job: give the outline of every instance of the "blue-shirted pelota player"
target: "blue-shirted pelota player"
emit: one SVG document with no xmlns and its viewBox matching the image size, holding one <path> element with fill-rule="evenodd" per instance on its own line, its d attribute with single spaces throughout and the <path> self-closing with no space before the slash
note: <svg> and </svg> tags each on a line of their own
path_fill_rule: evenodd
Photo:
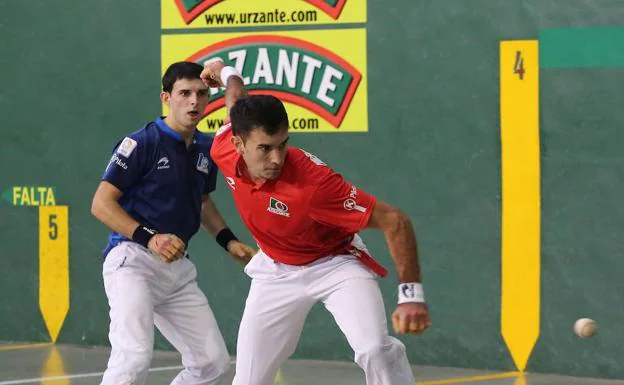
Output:
<svg viewBox="0 0 624 385">
<path fill-rule="evenodd" d="M 245 264 L 255 253 L 254 249 L 238 241 L 226 225 L 209 196 L 215 188 L 217 169 L 210 157 L 212 138 L 197 131 L 196 127 L 209 100 L 209 88 L 200 78 L 203 67 L 191 62 L 181 62 L 170 65 L 163 77 L 161 99 L 169 108 L 169 116 L 154 121 L 119 141 L 93 198 L 92 214 L 112 230 L 104 253 L 103 276 L 105 289 L 110 308 L 110 327 L 109 336 L 112 352 L 101 383 L 108 385 L 145 384 L 152 355 L 155 325 L 181 354 L 184 368 L 171 383 L 178 385 L 216 385 L 229 367 L 229 355 L 214 316 L 206 298 L 196 283 L 196 269 L 185 252 L 190 240 L 202 224 L 234 258 Z"/>
</svg>

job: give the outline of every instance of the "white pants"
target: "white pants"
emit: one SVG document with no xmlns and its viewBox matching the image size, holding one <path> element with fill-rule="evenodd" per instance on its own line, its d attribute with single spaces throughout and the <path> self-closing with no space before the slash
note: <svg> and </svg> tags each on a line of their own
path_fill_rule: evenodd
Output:
<svg viewBox="0 0 624 385">
<path fill-rule="evenodd" d="M 137 243 L 124 242 L 111 250 L 104 262 L 103 269 L 104 284 L 110 308 L 110 326 L 109 337 L 112 349 L 109 361 L 101 385 L 140 385 L 145 383 L 152 356 L 154 339 L 154 324 L 181 354 L 184 368 L 171 383 L 177 385 L 216 385 L 228 369 L 230 360 L 225 344 L 207 300 L 196 282 L 196 270 L 194 264 L 187 258 L 168 264 Z"/>
<path fill-rule="evenodd" d="M 307 315 L 315 302 L 322 302 L 333 317 L 355 352 L 355 362 L 364 370 L 367 385 L 413 385 L 415 381 L 402 342 L 388 335 L 385 310 L 380 290 L 375 279 L 376 275 L 351 255 L 343 255 L 327 257 L 304 266 L 293 266 L 276 262 L 260 251 L 246 266 L 245 271 L 252 279 L 251 285 L 239 331 L 237 344 L 236 371 L 233 385 L 271 385 L 281 364 L 294 352 Z M 356 244 L 360 249 L 365 248 L 360 238 L 356 237 Z"/>
</svg>

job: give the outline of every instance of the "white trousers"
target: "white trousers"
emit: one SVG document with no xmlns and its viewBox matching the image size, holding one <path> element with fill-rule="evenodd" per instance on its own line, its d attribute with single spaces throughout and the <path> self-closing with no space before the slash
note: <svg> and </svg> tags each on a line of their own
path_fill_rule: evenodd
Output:
<svg viewBox="0 0 624 385">
<path fill-rule="evenodd" d="M 180 353 L 184 368 L 171 383 L 177 385 L 216 385 L 229 368 L 229 356 L 224 341 L 206 297 L 196 283 L 196 270 L 194 265 L 187 257 L 167 265 L 143 246 L 130 242 L 124 242 L 111 250 L 104 262 L 103 269 L 104 285 L 110 308 L 110 323 L 109 338 L 112 350 L 101 385 L 140 385 L 145 383 L 152 356 L 154 340 L 154 324 Z"/>
<path fill-rule="evenodd" d="M 236 372 L 233 385 L 272 385 L 281 364 L 294 352 L 307 315 L 314 304 L 320 301 L 333 316 L 355 353 L 355 362 L 364 370 L 367 385 L 413 385 L 415 381 L 402 342 L 388 335 L 385 309 L 375 273 L 366 268 L 352 255 L 343 255 L 327 257 L 304 266 L 293 266 L 276 262 L 260 251 L 244 269 L 252 281 L 238 335 L 236 363 Z M 361 249 L 366 248 L 357 236 L 354 244 Z"/>
</svg>

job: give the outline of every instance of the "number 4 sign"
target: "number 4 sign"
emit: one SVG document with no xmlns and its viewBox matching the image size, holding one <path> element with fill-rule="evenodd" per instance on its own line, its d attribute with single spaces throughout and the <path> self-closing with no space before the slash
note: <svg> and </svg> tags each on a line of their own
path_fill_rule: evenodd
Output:
<svg viewBox="0 0 624 385">
<path fill-rule="evenodd" d="M 520 51 L 516 51 L 516 57 L 513 70 L 514 74 L 518 74 L 520 80 L 523 80 L 525 72 L 524 65 L 524 60 L 522 56 L 522 52 Z"/>
</svg>

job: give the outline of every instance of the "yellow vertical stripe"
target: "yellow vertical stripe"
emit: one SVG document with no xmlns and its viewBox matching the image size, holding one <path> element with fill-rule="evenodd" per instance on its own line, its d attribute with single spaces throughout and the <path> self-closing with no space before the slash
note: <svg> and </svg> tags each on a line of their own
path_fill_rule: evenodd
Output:
<svg viewBox="0 0 624 385">
<path fill-rule="evenodd" d="M 540 311 L 540 156 L 539 133 L 539 66 L 537 41 L 502 41 L 500 45 L 500 102 L 501 124 L 502 192 L 502 286 L 501 323 L 502 335 L 518 370 L 524 371 L 528 360 L 539 335 Z"/>
<path fill-rule="evenodd" d="M 527 381 L 525 376 L 524 374 L 520 374 L 522 375 L 518 376 L 516 380 L 514 385 L 527 385 Z"/>
<path fill-rule="evenodd" d="M 49 384 L 62 385 L 71 383 L 71 379 L 62 378 L 58 378 L 66 375 L 64 364 L 63 360 L 56 346 L 52 345 L 50 349 L 49 355 L 42 369 L 41 375 L 45 378 L 49 377 L 53 379 L 42 379 L 41 384 Z"/>
<path fill-rule="evenodd" d="M 52 342 L 55 342 L 57 338 L 69 309 L 69 242 L 68 219 L 68 206 L 39 206 L 39 307 Z"/>
</svg>

